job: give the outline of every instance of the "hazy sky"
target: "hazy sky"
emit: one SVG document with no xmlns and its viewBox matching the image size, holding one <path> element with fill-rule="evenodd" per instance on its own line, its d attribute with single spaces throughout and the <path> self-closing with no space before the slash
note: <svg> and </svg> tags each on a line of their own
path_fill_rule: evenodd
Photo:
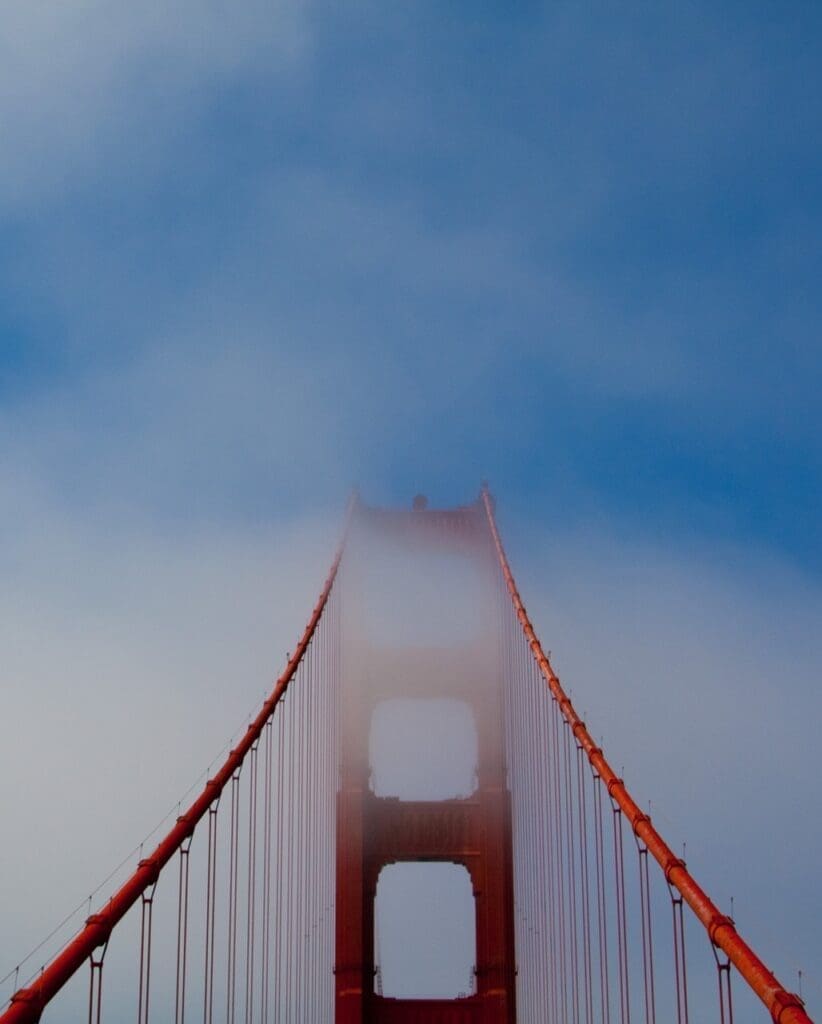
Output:
<svg viewBox="0 0 822 1024">
<path fill-rule="evenodd" d="M 7 2 L 0 13 L 0 664 L 0 809 L 14 832 L 0 854 L 0 974 L 99 880 L 178 798 L 262 696 L 308 614 L 332 548 L 335 525 L 352 481 L 374 502 L 405 504 L 420 489 L 444 505 L 468 500 L 489 479 L 526 600 L 559 670 L 641 797 L 654 801 L 720 901 L 734 894 L 737 920 L 790 985 L 802 966 L 809 998 L 822 1006 L 822 911 L 817 873 L 822 801 L 812 780 L 820 715 L 822 576 L 819 234 L 822 220 L 822 11 L 815 2 L 578 4 L 207 2 Z"/>
</svg>

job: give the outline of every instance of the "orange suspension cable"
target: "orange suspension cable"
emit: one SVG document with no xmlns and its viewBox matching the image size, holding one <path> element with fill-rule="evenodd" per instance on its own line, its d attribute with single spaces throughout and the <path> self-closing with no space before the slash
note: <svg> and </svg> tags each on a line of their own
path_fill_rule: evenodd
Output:
<svg viewBox="0 0 822 1024">
<path fill-rule="evenodd" d="M 28 987 L 18 990 L 4 1013 L 0 1013 L 0 1024 L 36 1024 L 48 1003 L 95 951 L 107 942 L 113 929 L 138 900 L 143 900 L 143 920 L 140 989 L 140 1017 L 147 1019 L 150 974 L 151 902 L 153 890 L 161 871 L 174 855 L 192 836 L 196 826 L 216 804 L 225 787 L 238 776 L 246 756 L 256 746 L 265 727 L 301 664 L 325 609 L 339 568 L 356 499 L 351 497 L 341 539 L 320 596 L 296 648 L 262 708 L 218 771 L 149 857 L 142 860 L 132 875 L 97 913 L 90 916 L 82 930 L 65 946 Z M 206 1015 L 209 1020 L 213 1009 L 213 992 L 211 985 L 213 974 L 213 877 L 209 877 L 209 891 L 211 920 L 208 925 Z M 231 956 L 229 966 L 228 1016 L 234 1019 L 234 962 Z M 209 813 L 209 856 L 212 856 L 211 826 L 215 822 Z M 210 859 L 209 870 L 214 872 L 214 864 Z"/>
<path fill-rule="evenodd" d="M 662 869 L 667 882 L 679 892 L 704 927 L 713 945 L 724 952 L 746 982 L 767 1008 L 775 1024 L 812 1024 L 799 997 L 785 989 L 739 934 L 732 919 L 722 914 L 686 868 L 684 861 L 676 856 L 653 825 L 649 816 L 641 810 L 591 737 L 583 721 L 579 717 L 544 652 L 525 609 L 512 574 L 496 523 L 491 496 L 484 485 L 481 496 L 501 571 L 518 619 L 537 665 L 566 722 L 610 796 L 631 826 L 635 835 L 642 841 Z"/>
</svg>

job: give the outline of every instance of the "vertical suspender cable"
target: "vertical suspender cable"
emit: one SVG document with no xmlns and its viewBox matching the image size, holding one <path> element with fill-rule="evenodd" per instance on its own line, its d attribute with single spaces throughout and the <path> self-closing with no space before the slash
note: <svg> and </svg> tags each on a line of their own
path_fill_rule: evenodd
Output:
<svg viewBox="0 0 822 1024">
<path fill-rule="evenodd" d="M 310 687 L 310 664 L 313 642 L 309 646 L 304 659 L 302 683 L 297 694 L 297 703 L 295 711 L 295 721 L 297 752 L 297 802 L 298 824 L 296 831 L 296 904 L 297 908 L 296 925 L 290 940 L 295 944 L 295 1016 L 297 1021 L 304 1020 L 304 1006 L 303 1002 L 304 984 L 303 943 L 305 887 L 304 860 L 305 845 L 304 840 L 305 810 L 305 773 L 304 766 L 306 737 L 304 728 L 305 704 Z"/>
<path fill-rule="evenodd" d="M 604 825 L 602 809 L 602 787 L 600 777 L 592 767 L 592 787 L 594 807 L 595 851 L 597 902 L 597 928 L 598 942 L 601 1024 L 610 1024 L 610 994 L 608 941 L 607 936 L 607 908 L 604 845 Z"/>
<path fill-rule="evenodd" d="M 187 948 L 188 930 L 189 874 L 189 854 L 191 842 L 190 836 L 180 848 L 179 863 L 177 931 L 175 1006 L 175 1024 L 184 1024 L 186 992 Z"/>
<path fill-rule="evenodd" d="M 554 812 L 556 824 L 555 836 L 556 844 L 556 878 L 559 907 L 560 980 L 563 1021 L 570 1021 L 569 992 L 568 982 L 566 917 L 565 866 L 563 834 L 562 801 L 561 797 L 560 718 L 556 706 L 556 702 L 552 701 L 554 789 Z"/>
<path fill-rule="evenodd" d="M 731 986 L 731 965 L 727 957 L 721 958 L 717 952 L 716 947 L 712 943 L 712 948 L 717 966 L 720 1012 L 720 1024 L 733 1024 L 733 1010 Z"/>
<path fill-rule="evenodd" d="M 642 843 L 638 836 L 636 838 L 639 860 L 639 876 L 642 948 L 643 960 L 643 974 L 646 1024 L 655 1024 L 654 966 L 649 871 L 647 847 Z"/>
<path fill-rule="evenodd" d="M 614 849 L 615 889 L 620 1001 L 620 1024 L 630 1024 L 630 1010 L 628 956 L 627 923 L 624 866 L 622 824 L 622 811 L 612 799 Z"/>
<path fill-rule="evenodd" d="M 240 772 L 238 768 L 231 778 L 229 839 L 228 918 L 226 1005 L 226 1024 L 234 1024 L 236 1004 L 236 970 L 238 895 L 239 827 L 239 786 Z"/>
<path fill-rule="evenodd" d="M 673 941 L 675 980 L 677 1011 L 677 1024 L 688 1024 L 688 1002 L 683 900 L 677 891 L 668 885 L 672 905 Z"/>
<path fill-rule="evenodd" d="M 288 724 L 288 789 L 287 812 L 288 823 L 287 832 L 288 849 L 287 888 L 287 925 L 283 948 L 285 957 L 286 972 L 284 1013 L 286 1021 L 290 1024 L 294 1020 L 293 1011 L 295 995 L 293 988 L 294 983 L 293 970 L 293 955 L 295 927 L 295 890 L 294 881 L 296 854 L 295 840 L 297 807 L 296 774 L 296 739 L 297 721 L 295 710 L 300 689 L 298 686 L 288 708 L 289 715 Z M 300 678 L 303 674 L 301 665 Z"/>
<path fill-rule="evenodd" d="M 284 907 L 283 890 L 285 871 L 284 857 L 285 845 L 285 835 L 283 806 L 284 794 L 286 787 L 285 776 L 285 732 L 286 708 L 281 708 L 278 716 L 278 747 L 277 751 L 278 773 L 276 812 L 276 826 L 277 864 L 274 920 L 275 924 L 274 943 L 274 960 L 275 1024 L 282 1024 L 284 985 L 282 954 L 282 947 L 286 916 Z"/>
<path fill-rule="evenodd" d="M 552 901 L 548 839 L 548 808 L 546 796 L 545 762 L 546 752 L 545 733 L 546 717 L 543 713 L 545 698 L 539 686 L 539 679 L 536 667 L 532 665 L 532 687 L 538 706 L 535 710 L 533 721 L 537 735 L 535 765 L 537 776 L 538 827 L 539 839 L 537 852 L 540 865 L 540 905 L 539 910 L 540 930 L 543 938 L 539 968 L 542 981 L 540 988 L 540 1006 L 552 1024 L 556 1024 L 556 1009 L 553 1001 L 555 997 L 552 973 L 554 968 L 555 952 L 551 933 Z"/>
<path fill-rule="evenodd" d="M 213 1024 L 213 999 L 215 943 L 216 903 L 216 863 L 217 815 L 219 804 L 219 798 L 208 808 L 207 831 L 208 847 L 206 877 L 206 898 L 205 947 L 203 1017 L 204 1024 Z"/>
<path fill-rule="evenodd" d="M 108 944 L 107 940 L 100 948 L 100 952 L 94 951 L 89 955 L 90 978 L 88 1024 L 100 1024 L 101 1020 L 102 978 L 103 964 Z"/>
<path fill-rule="evenodd" d="M 577 772 L 577 801 L 581 858 L 581 902 L 583 941 L 584 991 L 586 1024 L 593 1024 L 592 950 L 591 937 L 588 818 L 586 797 L 584 752 L 575 739 Z"/>
<path fill-rule="evenodd" d="M 578 880 L 576 868 L 577 864 L 572 791 L 571 748 L 571 735 L 566 723 L 563 720 L 564 768 L 565 775 L 566 817 L 565 822 L 568 864 L 569 907 L 571 930 L 571 973 L 573 1018 L 574 1024 L 579 1024 L 580 1003 L 579 998 L 579 975 L 577 901 Z"/>
<path fill-rule="evenodd" d="M 156 881 L 152 886 L 141 894 L 141 920 L 139 966 L 138 1018 L 138 1024 L 147 1024 L 149 1012 L 150 980 L 152 933 L 153 902 L 156 885 Z"/>
<path fill-rule="evenodd" d="M 256 852 L 257 828 L 258 755 L 258 744 L 254 743 L 250 752 L 248 841 L 247 864 L 246 954 L 245 1024 L 252 1024 L 253 1016 L 253 1002 L 255 951 L 256 913 Z"/>
<path fill-rule="evenodd" d="M 262 968 L 261 987 L 261 1024 L 269 1024 L 269 1008 L 271 969 L 270 955 L 271 943 L 271 890 L 272 868 L 272 751 L 273 717 L 266 722 L 264 753 L 264 786 L 263 799 L 264 807 L 263 820 L 264 838 L 263 861 L 263 914 L 261 964 Z"/>
<path fill-rule="evenodd" d="M 531 831 L 533 826 L 532 794 L 528 769 L 530 740 L 529 717 L 527 703 L 528 693 L 525 669 L 526 655 L 522 645 L 516 647 L 517 655 L 517 694 L 519 713 L 519 746 L 520 786 L 523 797 L 523 813 L 521 819 L 522 830 L 520 840 L 522 851 L 524 894 L 523 903 L 527 962 L 524 988 L 527 994 L 526 1010 L 531 1011 L 534 1006 L 534 977 L 536 973 L 536 959 L 534 945 L 534 932 L 533 909 L 534 905 L 533 888 L 534 869 L 533 858 L 529 856 Z"/>
</svg>

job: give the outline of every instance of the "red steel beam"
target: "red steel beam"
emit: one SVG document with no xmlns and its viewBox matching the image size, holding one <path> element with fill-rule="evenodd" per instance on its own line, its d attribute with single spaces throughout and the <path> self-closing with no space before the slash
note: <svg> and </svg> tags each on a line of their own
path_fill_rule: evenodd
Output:
<svg viewBox="0 0 822 1024">
<path fill-rule="evenodd" d="M 647 847 L 661 868 L 667 881 L 675 887 L 703 925 L 712 943 L 724 952 L 750 987 L 762 1001 L 777 1024 L 812 1024 L 799 997 L 787 991 L 737 932 L 734 922 L 719 910 L 686 868 L 684 861 L 672 852 L 652 823 L 650 817 L 641 810 L 593 740 L 562 687 L 537 637 L 521 599 L 508 562 L 496 523 L 490 492 L 483 486 L 482 499 L 501 570 L 517 616 L 538 667 L 573 734 L 586 753 L 590 763 L 630 823 L 634 832 Z"/>
<path fill-rule="evenodd" d="M 159 844 L 150 856 L 140 861 L 136 870 L 106 904 L 88 918 L 83 928 L 44 969 L 33 984 L 16 992 L 11 999 L 10 1006 L 0 1017 L 0 1024 L 36 1024 L 45 1007 L 97 948 L 107 941 L 113 929 L 146 890 L 155 883 L 162 869 L 186 840 L 242 764 L 247 753 L 260 737 L 267 721 L 286 691 L 313 636 L 324 610 L 340 564 L 352 511 L 356 501 L 355 497 L 350 501 L 342 536 L 325 583 L 298 645 L 257 716 L 249 725 L 246 732 L 215 775 L 207 781 L 202 792 Z"/>
</svg>

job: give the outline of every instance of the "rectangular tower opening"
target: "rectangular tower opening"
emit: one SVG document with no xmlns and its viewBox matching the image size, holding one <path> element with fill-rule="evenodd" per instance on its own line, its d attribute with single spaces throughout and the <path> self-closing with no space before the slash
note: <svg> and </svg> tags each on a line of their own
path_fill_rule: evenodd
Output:
<svg viewBox="0 0 822 1024">
<path fill-rule="evenodd" d="M 478 739 L 474 712 L 466 702 L 450 698 L 397 698 L 381 700 L 373 709 L 369 738 L 369 758 L 372 791 L 380 798 L 397 798 L 408 801 L 438 801 L 469 797 L 477 788 Z"/>
<path fill-rule="evenodd" d="M 462 864 L 436 862 L 404 862 L 386 865 L 379 874 L 374 907 L 374 934 L 375 992 L 386 997 L 406 999 L 458 999 L 473 995 L 476 990 L 476 905 L 469 873 Z"/>
</svg>

